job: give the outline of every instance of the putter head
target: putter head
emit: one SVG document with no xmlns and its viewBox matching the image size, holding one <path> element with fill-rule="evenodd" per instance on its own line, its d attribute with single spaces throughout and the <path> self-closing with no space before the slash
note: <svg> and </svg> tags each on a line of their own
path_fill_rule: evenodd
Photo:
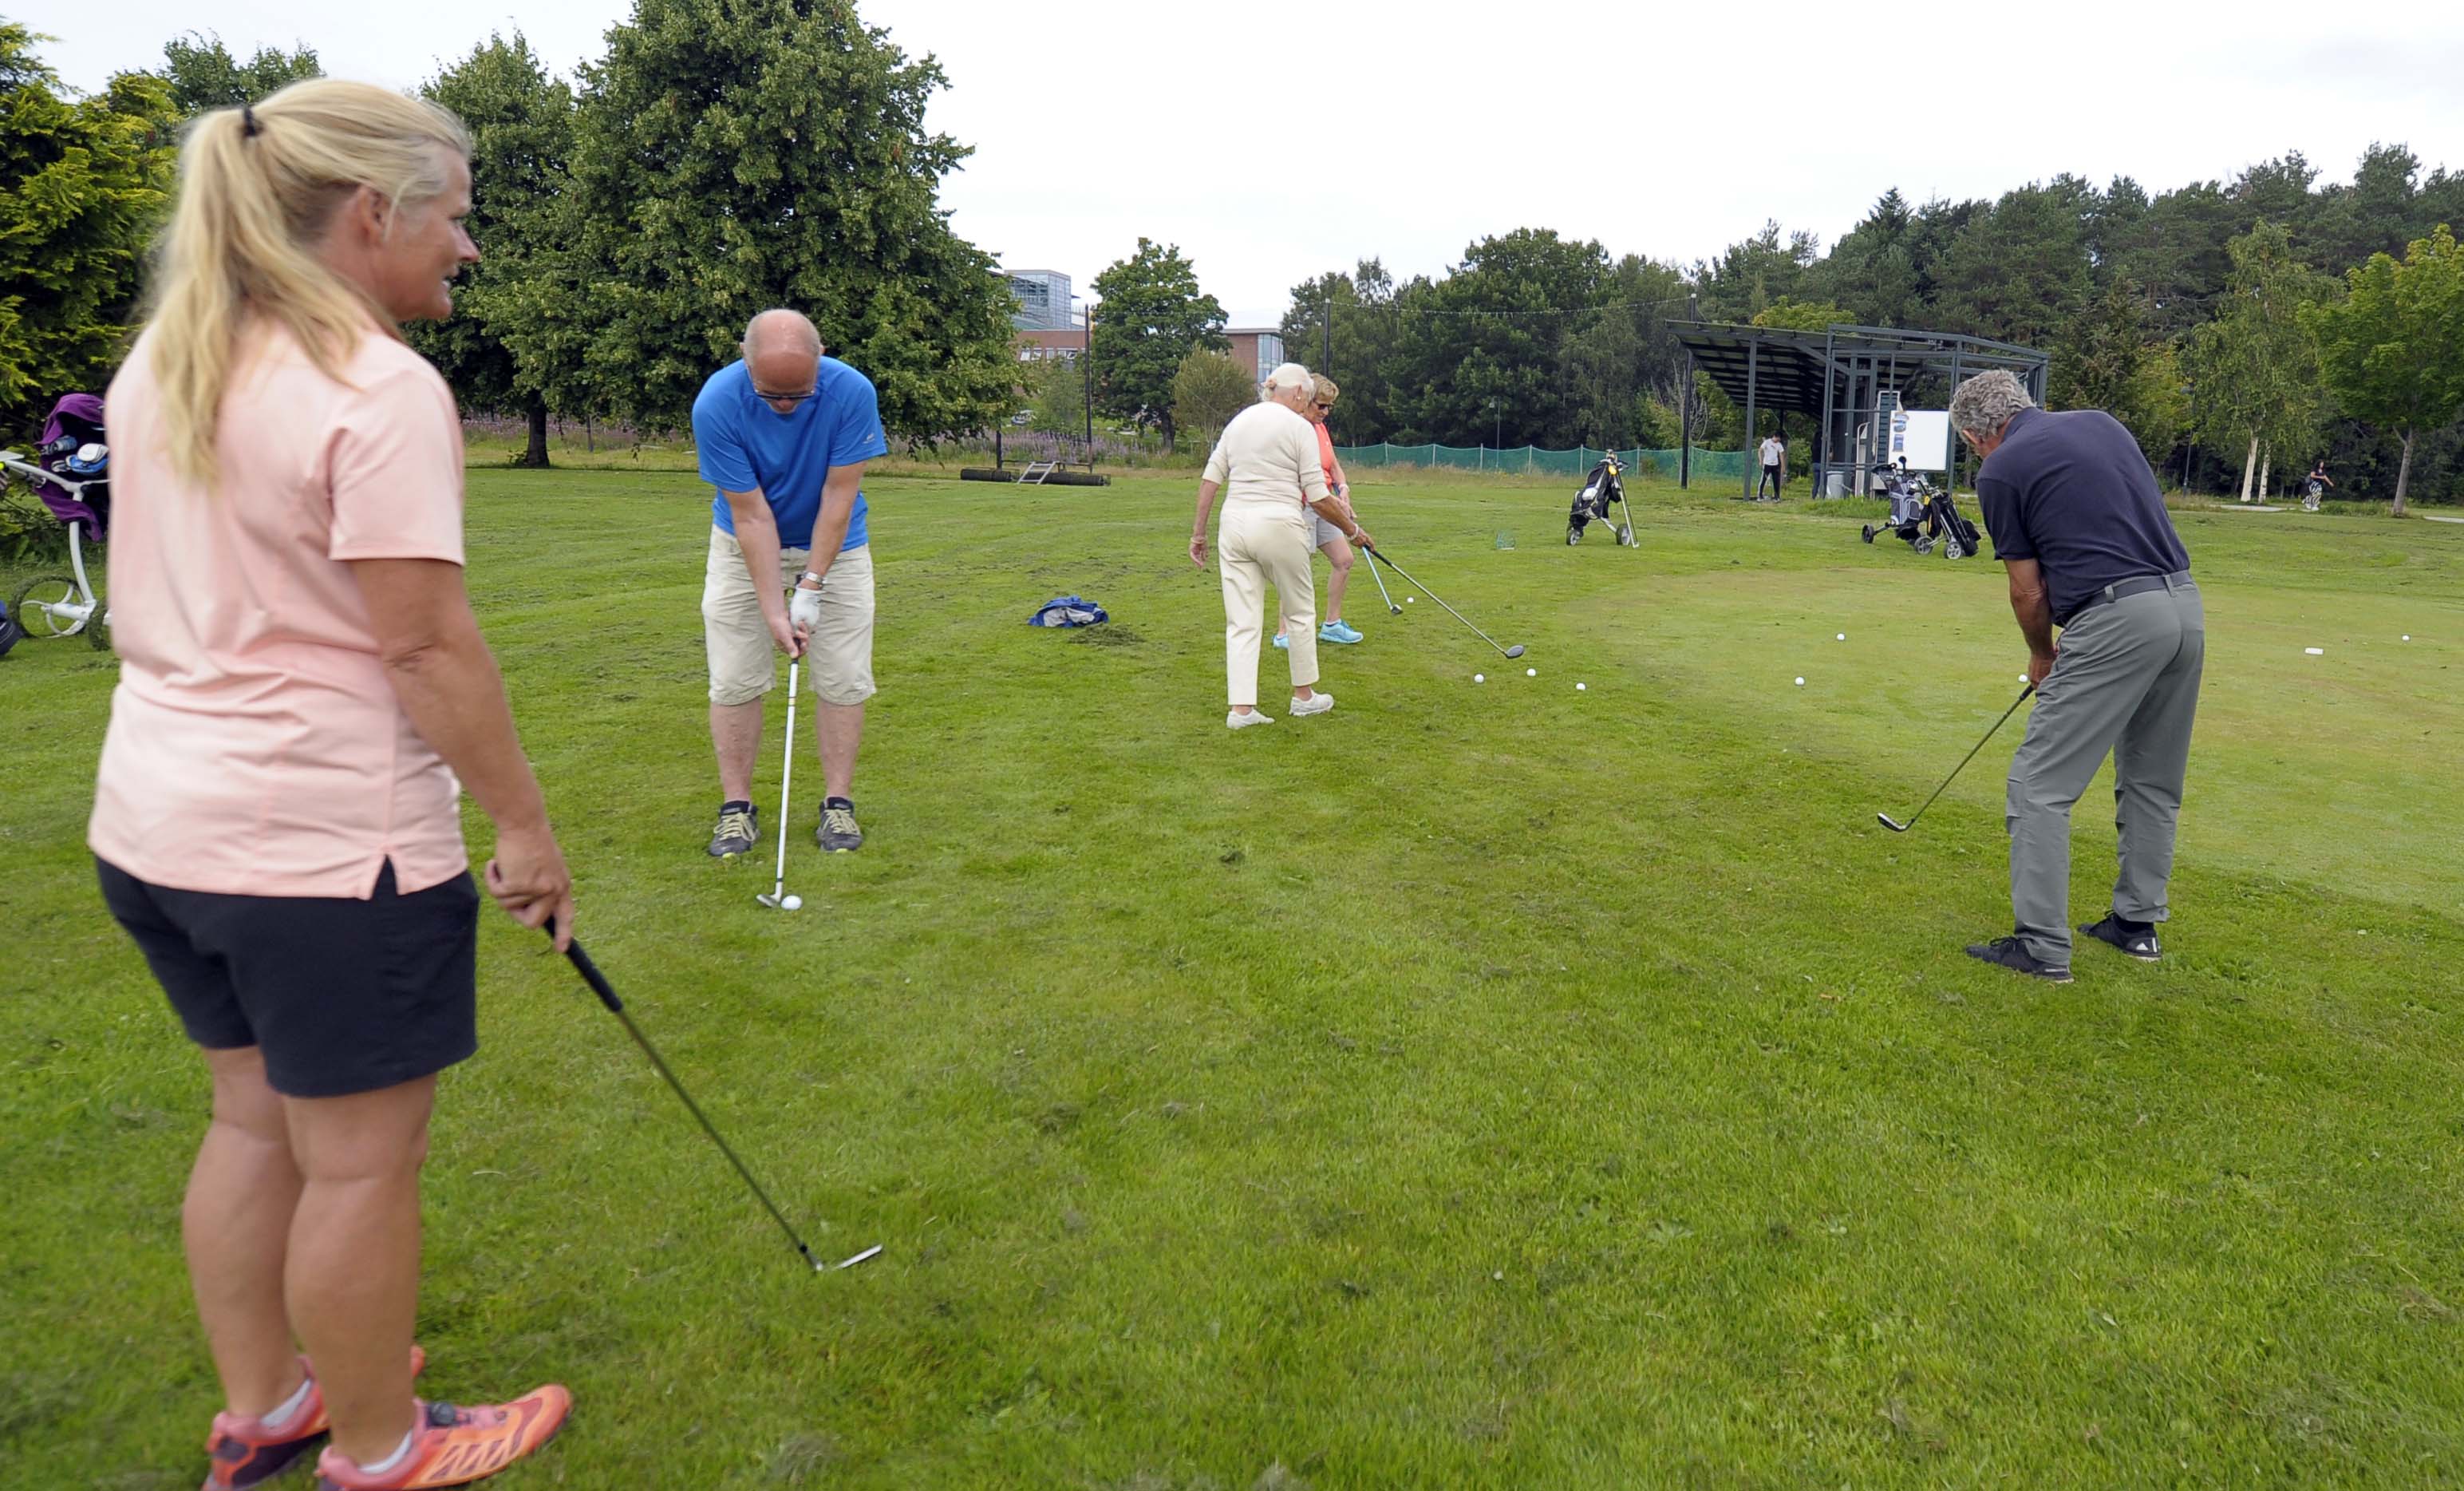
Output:
<svg viewBox="0 0 2464 1491">
<path fill-rule="evenodd" d="M 1522 644 L 1516 644 L 1507 648 L 1505 655 L 1509 658 L 1519 658 L 1524 656 L 1525 648 Z"/>
<path fill-rule="evenodd" d="M 1877 818 L 1885 828 L 1895 833 L 1904 833 L 1908 831 L 1908 826 L 1898 822 L 1886 813 L 1877 812 Z"/>
</svg>

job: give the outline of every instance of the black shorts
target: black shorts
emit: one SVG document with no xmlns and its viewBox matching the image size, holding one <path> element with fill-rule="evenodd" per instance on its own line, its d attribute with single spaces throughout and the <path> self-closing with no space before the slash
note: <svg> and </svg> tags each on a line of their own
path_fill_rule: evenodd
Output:
<svg viewBox="0 0 2464 1491">
<path fill-rule="evenodd" d="M 320 1099 L 378 1090 L 436 1073 L 475 1052 L 475 952 L 479 894 L 468 872 L 412 895 L 398 895 L 391 862 L 383 868 L 372 899 L 272 897 L 197 892 L 151 885 L 98 857 L 98 876 L 108 908 L 140 947 L 192 1041 L 210 1050 L 260 1048 L 271 1088 L 288 1097 Z"/>
</svg>

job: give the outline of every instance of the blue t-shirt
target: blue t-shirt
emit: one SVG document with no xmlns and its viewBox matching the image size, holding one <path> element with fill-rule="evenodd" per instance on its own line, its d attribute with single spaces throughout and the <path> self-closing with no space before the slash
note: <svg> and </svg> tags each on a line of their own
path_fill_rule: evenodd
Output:
<svg viewBox="0 0 2464 1491">
<path fill-rule="evenodd" d="M 760 491 L 771 508 L 782 548 L 808 550 L 829 468 L 856 464 L 888 454 L 874 389 L 869 378 L 837 360 L 824 356 L 819 362 L 815 393 L 784 416 L 756 395 L 746 365 L 740 359 L 711 376 L 694 402 L 693 419 L 700 477 L 714 484 L 714 522 L 724 532 L 736 532 L 726 492 Z M 859 491 L 841 551 L 868 544 L 868 502 Z"/>
<path fill-rule="evenodd" d="M 2055 624 L 2063 626 L 2103 588 L 2123 580 L 2188 571 L 2190 562 L 2166 509 L 2156 478 L 2137 442 L 2120 423 L 2101 410 L 2049 412 L 2030 408 L 2013 416 L 2001 445 L 1979 467 L 1973 478 L 1983 518 L 1999 560 L 2035 559 L 2040 564 Z"/>
</svg>

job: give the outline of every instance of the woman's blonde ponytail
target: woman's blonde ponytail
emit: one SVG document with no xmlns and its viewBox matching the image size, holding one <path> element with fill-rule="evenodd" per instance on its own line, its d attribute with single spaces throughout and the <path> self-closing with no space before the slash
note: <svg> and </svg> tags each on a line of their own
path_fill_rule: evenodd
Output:
<svg viewBox="0 0 2464 1491">
<path fill-rule="evenodd" d="M 365 185 L 400 208 L 438 197 L 450 185 L 449 158 L 468 156 L 468 137 L 452 115 L 435 105 L 363 83 L 316 78 L 292 84 L 253 106 L 208 112 L 190 126 L 181 153 L 176 203 L 159 255 L 149 325 L 149 348 L 164 399 L 172 463 L 184 478 L 210 487 L 215 473 L 214 428 L 252 322 L 271 322 L 288 328 L 320 368 L 337 377 L 368 329 L 389 327 L 383 311 L 322 262 L 318 246 L 337 209 Z"/>
</svg>

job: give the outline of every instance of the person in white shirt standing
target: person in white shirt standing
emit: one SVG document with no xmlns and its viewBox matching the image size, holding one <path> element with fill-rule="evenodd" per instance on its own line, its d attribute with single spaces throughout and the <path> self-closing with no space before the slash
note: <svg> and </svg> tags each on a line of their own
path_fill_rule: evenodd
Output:
<svg viewBox="0 0 2464 1491">
<path fill-rule="evenodd" d="M 1211 455 L 1200 483 L 1188 554 L 1201 570 L 1207 559 L 1209 520 L 1220 489 L 1225 497 L 1220 560 L 1226 621 L 1228 726 L 1236 730 L 1273 720 L 1255 708 L 1266 586 L 1277 591 L 1282 632 L 1289 637 L 1288 662 L 1295 718 L 1331 710 L 1334 697 L 1316 689 L 1315 594 L 1309 561 L 1309 511 L 1337 525 L 1355 547 L 1375 547 L 1327 483 L 1314 427 L 1305 414 L 1315 386 L 1306 368 L 1287 362 L 1267 375 L 1259 402 L 1228 423 Z"/>
<path fill-rule="evenodd" d="M 1762 473 L 1756 488 L 1756 499 L 1761 500 L 1767 485 L 1772 499 L 1776 500 L 1780 495 L 1784 481 L 1785 443 L 1776 435 L 1766 437 L 1760 444 L 1759 451 Z"/>
</svg>

